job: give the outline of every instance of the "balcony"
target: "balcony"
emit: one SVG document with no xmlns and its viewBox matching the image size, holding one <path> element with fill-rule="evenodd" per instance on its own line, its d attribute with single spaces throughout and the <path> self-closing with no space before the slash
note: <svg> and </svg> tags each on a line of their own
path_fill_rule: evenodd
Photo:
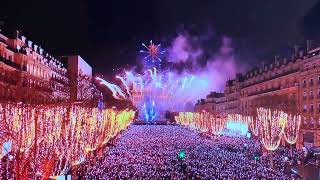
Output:
<svg viewBox="0 0 320 180">
<path fill-rule="evenodd" d="M 237 106 L 229 106 L 231 107 L 226 107 L 225 110 L 237 109 L 239 107 Z"/>
<path fill-rule="evenodd" d="M 51 80 L 57 82 L 61 84 L 67 85 L 68 83 L 68 81 L 60 78 L 57 78 L 51 77 Z"/>
<path fill-rule="evenodd" d="M 227 102 L 225 99 L 224 101 L 219 101 L 215 103 L 217 104 L 221 104 Z"/>
<path fill-rule="evenodd" d="M 279 90 L 282 88 L 279 87 L 277 88 L 273 88 L 262 91 L 257 92 L 249 94 L 247 95 L 250 96 L 254 96 L 255 95 L 267 93 Z"/>
<path fill-rule="evenodd" d="M 7 65 L 19 70 L 23 70 L 22 69 L 20 65 L 9 60 L 5 58 L 0 56 L 0 62 L 2 62 L 6 64 Z"/>
<path fill-rule="evenodd" d="M 284 76 L 294 73 L 299 72 L 299 69 L 295 69 L 295 70 L 288 71 L 281 74 L 279 74 L 275 76 L 263 79 L 264 80 L 260 80 L 253 83 L 249 83 L 248 85 L 243 86 L 243 88 L 244 88 L 258 84 L 264 82 L 278 78 Z"/>
<path fill-rule="evenodd" d="M 8 47 L 6 48 L 13 52 L 18 53 L 18 50 L 16 48 Z"/>
<path fill-rule="evenodd" d="M 239 99 L 238 97 L 234 97 L 236 98 L 231 98 L 227 100 L 228 102 L 240 100 Z"/>
</svg>

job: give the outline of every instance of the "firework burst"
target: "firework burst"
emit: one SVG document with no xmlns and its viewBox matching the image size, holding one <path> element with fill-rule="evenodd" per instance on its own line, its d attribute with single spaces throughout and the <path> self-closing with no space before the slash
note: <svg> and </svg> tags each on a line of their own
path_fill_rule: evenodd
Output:
<svg viewBox="0 0 320 180">
<path fill-rule="evenodd" d="M 145 58 L 145 65 L 148 67 L 156 67 L 157 65 L 161 65 L 161 55 L 162 55 L 166 52 L 162 50 L 161 49 L 161 45 L 159 44 L 154 44 L 152 40 L 151 40 L 149 44 L 149 45 L 142 43 L 143 49 L 139 51 L 141 52 L 139 53 L 143 53 L 145 55 L 144 60 Z"/>
</svg>

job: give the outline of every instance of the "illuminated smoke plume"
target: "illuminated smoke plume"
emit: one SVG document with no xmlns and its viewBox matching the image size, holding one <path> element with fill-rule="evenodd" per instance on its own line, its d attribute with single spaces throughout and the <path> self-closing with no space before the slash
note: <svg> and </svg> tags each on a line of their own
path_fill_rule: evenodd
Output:
<svg viewBox="0 0 320 180">
<path fill-rule="evenodd" d="M 226 37 L 221 38 L 220 46 L 216 52 L 210 54 L 214 54 L 207 59 L 204 55 L 205 50 L 201 48 L 203 47 L 202 42 L 198 40 L 199 38 L 190 37 L 190 35 L 179 34 L 173 41 L 171 45 L 167 50 L 168 52 L 168 61 L 175 63 L 192 63 L 192 68 L 184 72 L 184 73 L 193 75 L 201 78 L 209 82 L 208 85 L 208 93 L 211 91 L 223 91 L 225 84 L 228 79 L 234 78 L 237 72 L 243 72 L 246 68 L 246 64 L 242 64 L 235 54 L 234 49 L 232 46 L 232 41 L 230 38 Z M 201 66 L 198 61 L 205 61 L 205 66 Z"/>
<path fill-rule="evenodd" d="M 130 100 L 139 109 L 140 117 L 148 121 L 153 120 L 155 115 L 160 115 L 167 110 L 174 111 L 192 111 L 194 105 L 198 99 L 204 98 L 211 91 L 223 91 L 227 80 L 235 77 L 236 73 L 243 70 L 246 66 L 239 62 L 232 46 L 232 42 L 230 38 L 226 37 L 221 38 L 219 48 L 214 52 L 212 49 L 209 55 L 205 54 L 208 48 L 203 45 L 201 38 L 193 37 L 189 35 L 179 34 L 172 42 L 170 47 L 166 47 L 167 57 L 163 59 L 174 65 L 179 65 L 183 71 L 165 67 L 161 69 L 147 67 L 140 73 L 132 70 L 128 70 L 115 77 L 120 80 L 117 85 L 99 79 L 101 83 L 108 87 L 112 92 L 114 97 L 118 99 L 123 99 Z M 201 61 L 206 63 L 201 66 Z M 187 64 L 191 64 L 191 66 L 183 66 Z M 144 118 L 146 117 L 153 117 L 151 118 Z"/>
<path fill-rule="evenodd" d="M 210 85 L 211 89 L 215 91 L 223 91 L 227 80 L 234 78 L 237 72 L 240 72 L 244 70 L 246 66 L 239 61 L 240 60 L 235 58 L 238 57 L 234 54 L 234 50 L 232 47 L 232 42 L 230 38 L 224 37 L 222 39 L 222 44 L 218 52 L 212 57 L 207 60 L 207 63 L 204 71 L 200 72 L 204 75 L 202 76 L 207 76 L 207 77 L 211 84 Z"/>
<path fill-rule="evenodd" d="M 202 56 L 202 50 L 199 48 L 194 48 L 190 42 L 188 41 L 190 41 L 187 35 L 185 35 L 179 34 L 173 41 L 171 44 L 171 48 L 170 46 L 167 50 L 168 56 L 168 61 L 174 63 L 191 61 L 195 60 Z"/>
</svg>

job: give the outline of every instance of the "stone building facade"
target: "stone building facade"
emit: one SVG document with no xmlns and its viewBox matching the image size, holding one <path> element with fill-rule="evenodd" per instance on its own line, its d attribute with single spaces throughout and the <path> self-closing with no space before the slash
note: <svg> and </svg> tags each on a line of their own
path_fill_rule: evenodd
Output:
<svg viewBox="0 0 320 180">
<path fill-rule="evenodd" d="M 256 108 L 262 106 L 276 109 L 281 108 L 290 113 L 301 114 L 303 119 L 301 123 L 301 129 L 297 144 L 300 149 L 303 145 L 320 146 L 320 47 L 316 48 L 310 48 L 310 44 L 304 51 L 295 47 L 295 53 L 289 58 L 280 59 L 279 57 L 275 57 L 274 61 L 269 64 L 263 64 L 261 67 L 252 69 L 243 74 L 237 74 L 235 79 L 227 81 L 225 86 L 224 95 L 219 96 L 220 103 L 217 103 L 217 99 L 211 102 L 210 94 L 216 94 L 213 92 L 208 95 L 206 99 L 199 100 L 195 106 L 195 110 L 199 111 L 203 110 L 215 113 L 237 113 L 245 115 L 256 115 Z"/>
<path fill-rule="evenodd" d="M 42 47 L 37 45 L 17 31 L 8 33 L 2 33 L 0 28 L 0 101 L 9 101 L 29 103 L 46 103 L 69 102 L 70 98 L 70 83 L 67 66 L 68 62 L 64 62 L 59 59 L 54 57 L 46 52 Z"/>
<path fill-rule="evenodd" d="M 224 111 L 224 107 L 223 106 L 219 106 L 220 104 L 223 105 L 225 101 L 225 97 L 224 93 L 212 92 L 208 95 L 207 95 L 206 99 L 203 99 L 199 100 L 199 101 L 195 107 L 195 111 L 201 112 L 202 111 L 218 113 L 216 112 L 222 112 Z"/>
<path fill-rule="evenodd" d="M 72 55 L 70 56 L 62 56 L 61 59 L 65 62 L 67 62 L 67 66 L 68 76 L 70 84 L 70 100 L 71 102 L 82 101 L 92 98 L 93 89 L 92 72 L 92 68 L 81 56 L 77 55 Z"/>
</svg>

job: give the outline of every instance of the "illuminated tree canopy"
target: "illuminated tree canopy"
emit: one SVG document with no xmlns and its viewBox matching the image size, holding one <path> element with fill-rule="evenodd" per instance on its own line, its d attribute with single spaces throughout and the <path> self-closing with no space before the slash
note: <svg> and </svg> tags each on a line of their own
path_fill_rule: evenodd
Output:
<svg viewBox="0 0 320 180">
<path fill-rule="evenodd" d="M 33 177 L 36 175 L 42 177 L 46 177 L 54 175 L 66 174 L 72 166 L 82 163 L 89 156 L 91 152 L 101 147 L 122 130 L 128 127 L 131 123 L 135 115 L 135 111 L 117 111 L 110 109 L 87 108 L 74 105 L 62 106 L 34 106 L 19 104 L 0 104 L 0 142 L 1 146 L 9 143 L 11 147 L 9 151 L 4 152 L 2 147 L 0 150 L 0 159 L 12 156 L 12 161 L 15 171 L 13 176 L 17 179 L 28 179 L 29 176 Z"/>
</svg>

